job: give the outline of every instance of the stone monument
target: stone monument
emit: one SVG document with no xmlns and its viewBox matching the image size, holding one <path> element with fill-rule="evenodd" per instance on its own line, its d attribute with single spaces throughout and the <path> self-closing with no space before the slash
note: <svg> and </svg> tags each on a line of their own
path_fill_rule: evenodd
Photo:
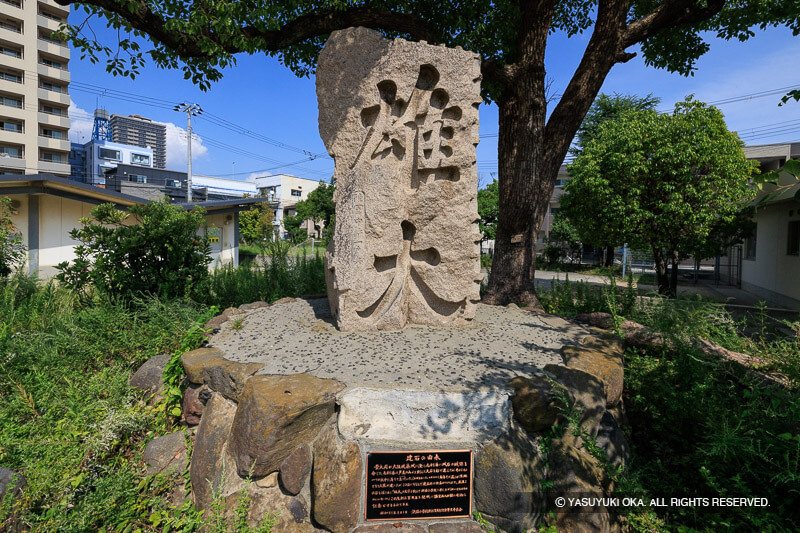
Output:
<svg viewBox="0 0 800 533">
<path fill-rule="evenodd" d="M 336 228 L 326 256 L 327 291 L 332 313 L 341 331 L 361 331 L 403 328 L 407 324 L 436 325 L 461 325 L 473 318 L 481 281 L 477 200 L 476 146 L 478 142 L 478 107 L 480 103 L 480 56 L 468 51 L 381 37 L 379 33 L 359 27 L 332 33 L 319 57 L 317 76 L 320 134 L 335 162 Z"/>
</svg>

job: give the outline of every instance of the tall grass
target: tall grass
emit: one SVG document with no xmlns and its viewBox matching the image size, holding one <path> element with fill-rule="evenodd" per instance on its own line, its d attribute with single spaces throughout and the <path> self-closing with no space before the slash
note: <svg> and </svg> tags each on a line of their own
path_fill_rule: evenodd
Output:
<svg viewBox="0 0 800 533">
<path fill-rule="evenodd" d="M 321 249 L 314 257 L 298 256 L 289 256 L 289 244 L 280 240 L 268 243 L 263 253 L 264 260 L 256 261 L 247 261 L 236 267 L 225 265 L 214 270 L 204 288 L 195 298 L 202 303 L 209 305 L 217 305 L 223 308 L 260 300 L 271 302 L 283 297 L 320 294 L 325 292 L 324 263 Z"/>
<path fill-rule="evenodd" d="M 696 298 L 674 300 L 637 296 L 630 286 L 622 291 L 611 283 L 603 287 L 564 282 L 555 285 L 551 291 L 540 295 L 547 311 L 568 316 L 580 313 L 600 311 L 631 319 L 670 336 L 672 346 L 626 351 L 624 400 L 630 424 L 626 431 L 633 450 L 633 459 L 618 488 L 619 497 L 634 495 L 649 503 L 651 498 L 728 497 L 768 498 L 769 507 L 739 505 L 728 507 L 697 506 L 637 507 L 622 510 L 628 528 L 634 531 L 795 531 L 800 516 L 800 390 L 766 385 L 736 363 L 697 350 L 689 340 L 697 335 L 734 350 L 769 359 L 772 370 L 782 371 L 797 384 L 800 380 L 800 323 L 770 318 L 763 307 L 750 314 L 733 317 L 723 305 Z"/>
<path fill-rule="evenodd" d="M 28 484 L 15 508 L 0 508 L 0 531 L 13 515 L 24 530 L 59 531 L 123 530 L 128 524 L 147 524 L 144 513 L 167 504 L 163 497 L 136 489 L 143 475 L 135 458 L 141 452 L 144 440 L 167 429 L 165 415 L 149 407 L 127 386 L 130 373 L 149 356 L 173 351 L 204 306 L 188 301 L 161 302 L 152 298 L 124 304 L 99 298 L 83 306 L 71 291 L 20 276 L 0 283 L 0 465 L 21 470 Z"/>
</svg>

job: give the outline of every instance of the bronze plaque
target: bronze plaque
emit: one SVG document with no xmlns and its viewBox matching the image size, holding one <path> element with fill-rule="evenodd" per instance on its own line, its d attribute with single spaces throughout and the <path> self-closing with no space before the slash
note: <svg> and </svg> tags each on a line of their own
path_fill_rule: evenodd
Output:
<svg viewBox="0 0 800 533">
<path fill-rule="evenodd" d="M 432 451 L 368 452 L 366 463 L 365 520 L 397 520 L 471 517 L 472 483 L 472 450 L 434 450 Z"/>
</svg>

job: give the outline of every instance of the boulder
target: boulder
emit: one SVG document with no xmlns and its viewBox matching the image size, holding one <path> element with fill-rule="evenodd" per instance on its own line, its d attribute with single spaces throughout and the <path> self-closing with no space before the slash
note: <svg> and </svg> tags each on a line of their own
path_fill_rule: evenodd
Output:
<svg viewBox="0 0 800 533">
<path fill-rule="evenodd" d="M 7 492 L 11 491 L 12 493 L 11 500 L 12 502 L 21 495 L 22 491 L 26 486 L 27 484 L 23 476 L 12 469 L 5 467 L 0 467 L 0 505 L 4 502 Z"/>
<path fill-rule="evenodd" d="M 607 407 L 612 407 L 618 404 L 622 396 L 623 384 L 623 365 L 624 345 L 621 339 L 610 336 L 599 337 L 593 336 L 586 336 L 579 345 L 565 345 L 562 349 L 562 356 L 567 367 L 582 370 L 591 374 L 603 381 Z"/>
<path fill-rule="evenodd" d="M 227 442 L 237 405 L 216 392 L 207 403 L 196 434 L 190 468 L 190 476 L 196 507 L 200 510 L 208 509 L 213 499 L 213 494 L 216 490 L 226 496 L 241 489 L 243 482 L 236 476 L 235 464 L 227 452 Z"/>
<path fill-rule="evenodd" d="M 297 495 L 302 489 L 305 484 L 311 469 L 311 453 L 310 448 L 307 444 L 303 444 L 293 451 L 280 465 L 280 482 L 285 491 L 293 495 Z"/>
<path fill-rule="evenodd" d="M 143 455 L 143 461 L 148 465 L 146 471 L 147 475 L 158 473 L 170 474 L 173 473 L 182 473 L 186 466 L 187 457 L 186 438 L 183 431 L 178 431 L 173 433 L 156 438 L 150 441 L 145 448 Z"/>
<path fill-rule="evenodd" d="M 335 394 L 343 389 L 345 385 L 337 381 L 318 378 L 309 374 L 298 374 L 285 376 L 254 376 L 247 380 L 241 395 L 231 431 L 230 449 L 235 459 L 239 476 L 245 476 L 249 473 L 258 477 L 277 471 L 289 454 L 301 445 L 312 441 L 334 413 Z"/>
<path fill-rule="evenodd" d="M 206 390 L 203 385 L 199 385 L 191 383 L 184 391 L 182 401 L 182 412 L 184 420 L 187 425 L 192 426 L 199 424 L 205 405 L 201 400 L 200 395 L 203 390 Z"/>
<path fill-rule="evenodd" d="M 165 367 L 171 358 L 171 354 L 161 354 L 150 358 L 130 377 L 129 384 L 132 388 L 136 389 L 148 395 L 154 395 L 154 399 L 157 400 L 163 395 L 163 374 Z"/>
<path fill-rule="evenodd" d="M 488 519 L 511 533 L 520 533 L 526 529 L 534 527 L 538 511 L 537 506 L 541 499 L 540 482 L 543 475 L 543 466 L 541 456 L 538 451 L 521 431 L 501 438 L 486 446 L 477 453 L 474 465 L 474 496 L 475 508 Z"/>
<path fill-rule="evenodd" d="M 230 400 L 237 401 L 247 379 L 258 371 L 264 365 L 259 363 L 239 363 L 226 359 L 221 351 L 215 348 L 200 348 L 184 353 L 181 358 L 186 373 L 186 377 L 189 382 L 199 385 L 207 384 L 213 391 L 221 394 Z"/>
<path fill-rule="evenodd" d="M 611 531 L 616 528 L 616 523 L 608 509 L 604 506 L 584 507 L 556 506 L 554 499 L 559 496 L 598 498 L 608 497 L 613 492 L 613 484 L 604 469 L 602 462 L 593 457 L 585 448 L 581 438 L 574 435 L 572 431 L 567 430 L 561 438 L 552 441 L 548 458 L 548 480 L 554 484 L 548 494 L 548 508 L 556 511 L 555 525 L 559 532 L 581 532 Z"/>
<path fill-rule="evenodd" d="M 543 370 L 555 377 L 556 381 L 562 385 L 571 398 L 573 408 L 580 410 L 581 414 L 580 422 L 582 427 L 592 435 L 596 434 L 601 418 L 606 410 L 606 400 L 604 384 L 600 379 L 584 371 L 559 365 L 547 364 Z"/>
<path fill-rule="evenodd" d="M 251 484 L 242 489 L 225 497 L 224 502 L 225 513 L 229 526 L 235 519 L 235 509 L 244 492 L 250 501 L 246 518 L 248 525 L 256 531 L 260 523 L 266 519 L 268 515 L 275 521 L 271 531 L 283 533 L 313 533 L 317 531 L 310 522 L 306 502 L 300 497 L 294 497 L 283 494 L 278 487 L 262 488 L 254 484 Z"/>
<path fill-rule="evenodd" d="M 476 521 L 451 521 L 449 522 L 432 523 L 429 527 L 429 533 L 485 533 L 482 527 Z"/>
<path fill-rule="evenodd" d="M 224 323 L 226 323 L 228 319 L 227 316 L 221 314 L 212 318 L 205 324 L 204 328 L 209 329 L 213 331 L 218 331 Z"/>
<path fill-rule="evenodd" d="M 241 311 L 249 311 L 269 306 L 270 304 L 264 301 L 254 301 L 256 302 L 247 303 L 240 305 L 238 309 Z"/>
<path fill-rule="evenodd" d="M 595 441 L 597 445 L 605 450 L 608 462 L 615 468 L 625 467 L 630 461 L 632 454 L 630 447 L 614 416 L 608 410 L 601 419 L 600 426 Z"/>
<path fill-rule="evenodd" d="M 515 420 L 529 433 L 536 433 L 546 430 L 555 423 L 563 408 L 554 392 L 552 382 L 546 376 L 538 375 L 529 378 L 518 376 L 511 380 L 508 384 L 514 391 L 511 400 Z"/>
<path fill-rule="evenodd" d="M 359 446 L 354 442 L 342 442 L 334 424 L 326 429 L 315 443 L 311 485 L 313 506 L 312 511 L 314 520 L 333 533 L 347 533 L 357 524 L 359 516 L 359 502 L 362 489 L 362 477 L 363 463 Z"/>
<path fill-rule="evenodd" d="M 394 522 L 390 523 L 384 523 L 372 525 L 364 525 L 360 526 L 353 531 L 353 533 L 428 533 L 428 530 L 421 526 L 416 524 L 399 522 Z"/>
</svg>

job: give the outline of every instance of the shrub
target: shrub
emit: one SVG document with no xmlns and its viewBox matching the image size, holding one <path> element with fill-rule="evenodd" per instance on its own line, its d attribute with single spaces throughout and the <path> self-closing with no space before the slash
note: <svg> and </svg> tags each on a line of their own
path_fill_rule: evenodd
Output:
<svg viewBox="0 0 800 533">
<path fill-rule="evenodd" d="M 22 266 L 25 260 L 26 250 L 21 237 L 10 218 L 13 211 L 11 201 L 7 196 L 0 199 L 0 278 L 6 277 L 16 269 Z"/>
<path fill-rule="evenodd" d="M 70 236 L 82 244 L 75 247 L 76 260 L 72 263 L 64 262 L 58 265 L 58 280 L 84 293 L 90 286 L 103 293 L 128 299 L 144 294 L 168 298 L 186 296 L 207 278 L 210 259 L 210 248 L 206 238 L 197 234 L 204 223 L 202 208 L 186 211 L 164 200 L 130 207 L 128 214 L 119 210 L 112 204 L 101 204 L 90 212 L 93 219 L 81 218 L 82 227 L 71 230 Z M 135 224 L 125 224 L 130 215 L 134 218 Z"/>
</svg>

